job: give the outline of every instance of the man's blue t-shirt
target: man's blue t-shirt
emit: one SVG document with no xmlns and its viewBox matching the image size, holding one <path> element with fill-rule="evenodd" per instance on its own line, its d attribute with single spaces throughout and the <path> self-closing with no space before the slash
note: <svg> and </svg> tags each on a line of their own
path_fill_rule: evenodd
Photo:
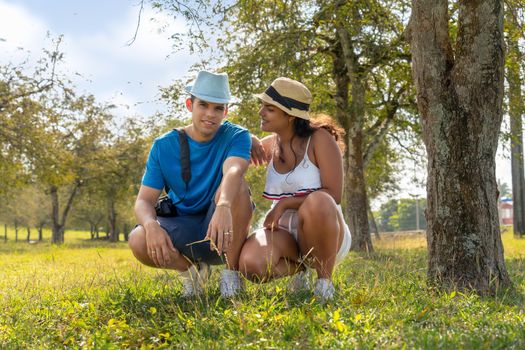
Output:
<svg viewBox="0 0 525 350">
<path fill-rule="evenodd" d="M 202 213 L 207 210 L 216 191 L 222 180 L 222 167 L 225 160 L 229 157 L 239 157 L 250 160 L 251 137 L 246 129 L 227 121 L 222 124 L 212 140 L 205 142 L 196 142 L 188 136 L 190 155 L 191 179 L 188 185 L 188 192 L 186 193 L 186 187 L 181 175 L 180 147 L 178 131 L 173 130 L 161 136 L 154 141 L 146 165 L 146 169 L 142 179 L 142 184 L 146 186 L 161 190 L 167 185 L 170 189 L 168 194 L 175 204 L 183 197 L 182 202 L 176 205 L 179 215 L 189 215 Z"/>
</svg>

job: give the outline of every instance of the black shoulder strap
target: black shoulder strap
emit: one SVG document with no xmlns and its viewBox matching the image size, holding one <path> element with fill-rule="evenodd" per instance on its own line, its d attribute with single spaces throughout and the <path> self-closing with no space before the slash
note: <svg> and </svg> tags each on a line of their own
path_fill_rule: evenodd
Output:
<svg viewBox="0 0 525 350">
<path fill-rule="evenodd" d="M 184 128 L 177 129 L 179 135 L 180 147 L 181 169 L 181 174 L 182 178 L 185 183 L 187 188 L 189 182 L 191 178 L 190 155 L 189 146 L 186 134 Z"/>
<path fill-rule="evenodd" d="M 176 204 L 180 203 L 185 197 L 188 190 L 189 183 L 191 179 L 190 153 L 189 149 L 189 145 L 186 132 L 185 132 L 184 128 L 173 129 L 178 132 L 180 145 L 181 172 L 181 176 L 185 184 L 185 193 L 183 197 L 179 197 L 179 201 Z M 170 190 L 169 186 L 165 185 L 165 191 L 167 194 Z"/>
</svg>

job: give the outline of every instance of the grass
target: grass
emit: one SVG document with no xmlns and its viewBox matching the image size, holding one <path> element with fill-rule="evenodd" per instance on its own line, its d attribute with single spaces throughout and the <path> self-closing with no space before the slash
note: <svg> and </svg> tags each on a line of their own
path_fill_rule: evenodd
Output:
<svg viewBox="0 0 525 350">
<path fill-rule="evenodd" d="M 235 300 L 221 300 L 217 285 L 217 273 L 213 274 L 206 294 L 203 298 L 186 301 L 180 297 L 181 286 L 175 273 L 148 268 L 137 263 L 124 243 L 88 242 L 86 232 L 66 232 L 66 245 L 57 247 L 44 243 L 0 242 L 0 349 L 94 348 L 103 349 L 142 348 L 227 349 L 335 348 L 452 349 L 461 348 L 474 349 L 525 348 L 525 314 L 524 310 L 525 280 L 525 240 L 515 240 L 510 233 L 503 234 L 507 267 L 515 286 L 513 290 L 488 299 L 471 294 L 439 292 L 426 285 L 426 244 L 423 236 L 389 236 L 374 242 L 377 252 L 368 257 L 351 253 L 337 269 L 335 279 L 339 292 L 337 299 L 325 305 L 317 303 L 310 292 L 294 295 L 286 293 L 286 279 L 263 285 L 247 284 L 246 294 Z"/>
</svg>

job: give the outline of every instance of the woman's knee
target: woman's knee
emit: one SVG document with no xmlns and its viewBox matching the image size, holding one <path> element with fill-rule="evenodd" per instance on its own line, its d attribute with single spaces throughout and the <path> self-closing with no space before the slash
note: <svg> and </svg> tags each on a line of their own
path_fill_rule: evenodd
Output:
<svg viewBox="0 0 525 350">
<path fill-rule="evenodd" d="M 265 278 L 268 274 L 271 268 L 268 261 L 265 259 L 265 255 L 250 248 L 245 246 L 241 252 L 239 259 L 239 271 L 247 278 L 251 280 L 256 279 L 261 279 Z"/>
<path fill-rule="evenodd" d="M 337 205 L 334 199 L 328 193 L 321 191 L 317 191 L 308 195 L 307 197 L 301 205 L 298 211 L 299 219 L 301 220 L 308 219 L 314 221 L 318 221 L 318 219 L 325 219 L 332 216 L 337 215 Z"/>
</svg>

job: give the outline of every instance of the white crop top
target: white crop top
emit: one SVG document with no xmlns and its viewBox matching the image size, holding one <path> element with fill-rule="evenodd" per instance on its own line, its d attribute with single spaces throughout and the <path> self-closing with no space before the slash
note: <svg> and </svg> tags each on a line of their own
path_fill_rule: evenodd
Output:
<svg viewBox="0 0 525 350">
<path fill-rule="evenodd" d="M 290 172 L 284 174 L 278 173 L 274 167 L 272 158 L 268 166 L 265 187 L 263 194 L 263 197 L 268 199 L 277 201 L 287 197 L 306 195 L 321 188 L 322 187 L 319 168 L 312 163 L 308 156 L 308 149 L 311 136 L 308 140 L 304 157 L 300 163 Z"/>
</svg>

